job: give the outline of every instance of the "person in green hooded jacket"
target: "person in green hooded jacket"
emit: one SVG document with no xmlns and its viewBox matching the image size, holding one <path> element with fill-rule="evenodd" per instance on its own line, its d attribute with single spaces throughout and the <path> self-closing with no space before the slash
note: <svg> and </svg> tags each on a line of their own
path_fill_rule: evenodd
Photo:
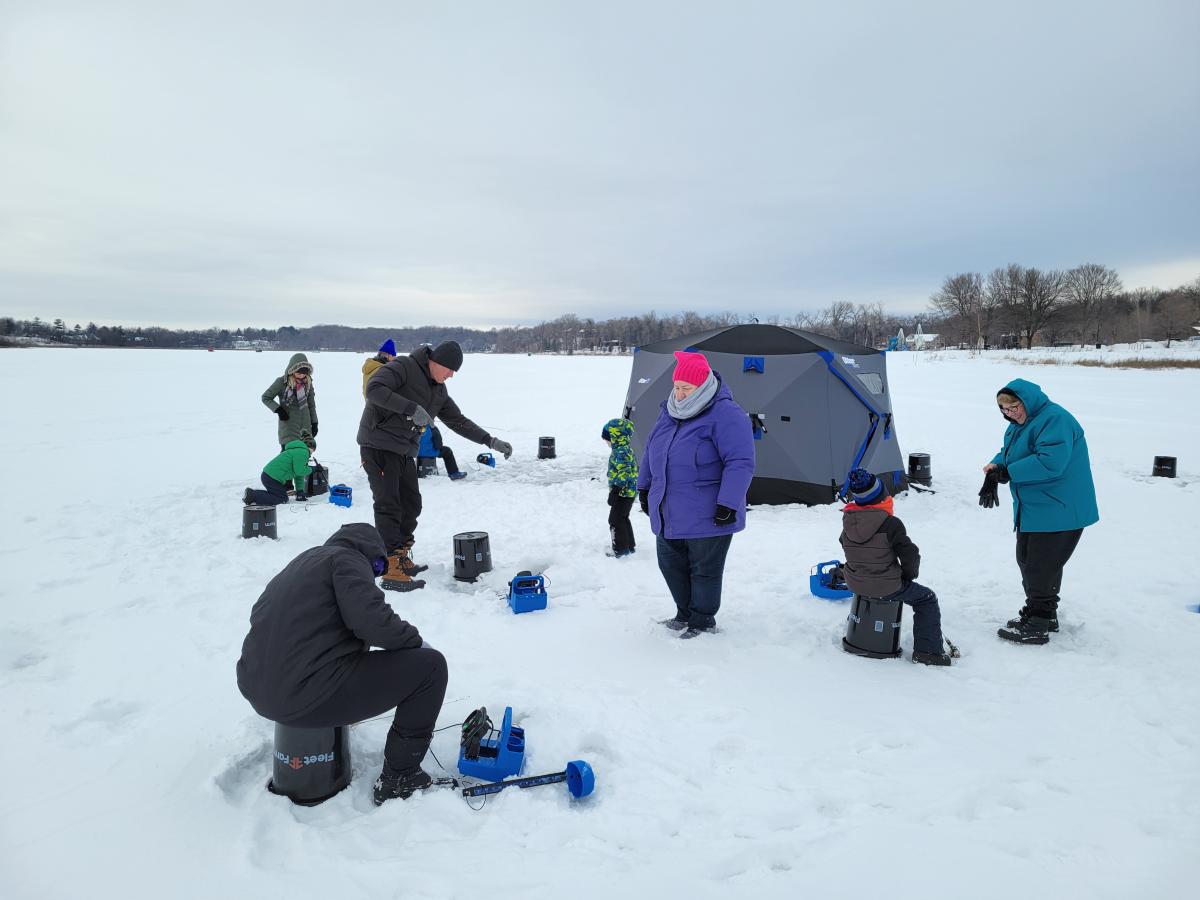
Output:
<svg viewBox="0 0 1200 900">
<path fill-rule="evenodd" d="M 309 462 L 312 444 L 311 437 L 304 436 L 309 439 L 289 441 L 281 453 L 271 459 L 263 469 L 261 480 L 264 491 L 246 487 L 243 497 L 244 505 L 277 505 L 287 502 L 287 482 L 294 482 L 295 490 L 294 500 L 306 501 L 306 480 L 311 470 Z"/>
<path fill-rule="evenodd" d="M 1066 409 L 1051 401 L 1036 383 L 1015 378 L 997 393 L 998 410 L 1008 423 L 1001 449 L 984 468 L 985 478 L 979 501 L 986 509 L 997 505 L 997 485 L 1007 483 L 1011 492 L 1017 557 L 1026 599 L 1018 615 L 997 632 L 1001 638 L 1023 644 L 1046 644 L 1050 633 L 1059 631 L 1057 612 L 1063 570 L 1078 544 L 1084 528 L 1100 521 L 1086 440 L 1082 426 Z"/>
<path fill-rule="evenodd" d="M 607 472 L 607 479 L 609 487 L 608 505 L 610 509 L 608 520 L 612 545 L 612 555 L 617 558 L 623 558 L 635 552 L 636 544 L 630 518 L 630 513 L 634 500 L 637 496 L 638 464 L 631 445 L 634 429 L 632 422 L 624 418 L 616 418 L 608 421 L 603 427 L 601 437 L 611 446 Z"/>
<path fill-rule="evenodd" d="M 282 450 L 291 441 L 300 440 L 304 431 L 313 439 L 318 434 L 318 420 L 315 402 L 315 391 L 312 381 L 313 368 L 304 353 L 296 353 L 291 358 L 283 375 L 273 381 L 261 396 L 263 404 L 278 416 L 278 440 Z"/>
</svg>

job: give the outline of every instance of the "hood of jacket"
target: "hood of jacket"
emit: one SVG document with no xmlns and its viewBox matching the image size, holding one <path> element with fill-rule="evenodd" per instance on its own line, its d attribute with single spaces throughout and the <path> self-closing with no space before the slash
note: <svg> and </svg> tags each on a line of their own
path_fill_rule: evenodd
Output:
<svg viewBox="0 0 1200 900">
<path fill-rule="evenodd" d="M 431 384 L 437 384 L 430 373 L 429 362 L 433 351 L 433 347 L 422 346 L 410 354 L 411 358 L 418 364 Z"/>
<path fill-rule="evenodd" d="M 631 443 L 634 427 L 632 422 L 623 418 L 615 418 L 606 423 L 603 430 L 603 437 L 614 447 L 628 447 Z"/>
<path fill-rule="evenodd" d="M 309 445 L 304 440 L 290 440 L 284 445 L 283 449 L 284 451 L 296 449 L 304 450 L 307 453 L 310 449 Z"/>
<path fill-rule="evenodd" d="M 1025 408 L 1028 420 L 1034 417 L 1046 407 L 1050 402 L 1048 397 L 1042 390 L 1039 385 L 1024 379 L 1019 378 L 1011 380 L 1001 391 L 1014 395 L 1021 401 Z"/>
<path fill-rule="evenodd" d="M 865 543 L 879 531 L 891 514 L 890 509 L 885 508 L 884 503 L 866 507 L 860 507 L 854 504 L 850 504 L 843 509 L 843 528 L 848 538 L 857 543 Z M 889 505 L 892 498 L 888 497 L 885 505 Z"/>
<path fill-rule="evenodd" d="M 290 359 L 285 371 L 285 375 L 293 375 L 301 366 L 305 366 L 309 368 L 311 373 L 313 368 L 305 353 L 295 353 Z"/>
<path fill-rule="evenodd" d="M 387 548 L 375 527 L 366 523 L 354 523 L 344 525 L 324 542 L 324 546 L 348 548 L 358 552 L 370 563 L 387 556 Z"/>
</svg>

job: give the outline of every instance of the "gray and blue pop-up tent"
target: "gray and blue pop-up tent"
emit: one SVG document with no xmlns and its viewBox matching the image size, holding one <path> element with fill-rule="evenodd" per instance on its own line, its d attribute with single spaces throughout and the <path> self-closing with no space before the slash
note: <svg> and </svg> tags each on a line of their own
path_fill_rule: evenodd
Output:
<svg viewBox="0 0 1200 900">
<path fill-rule="evenodd" d="M 908 487 L 893 416 L 883 352 L 796 329 L 772 325 L 751 324 L 729 326 L 636 348 L 624 413 L 635 424 L 634 449 L 640 459 L 648 435 L 671 388 L 676 349 L 701 351 L 751 418 L 755 436 L 756 472 L 748 495 L 749 503 L 792 503 L 821 504 L 835 502 L 850 470 L 858 465 L 880 476 L 893 493 Z"/>
</svg>

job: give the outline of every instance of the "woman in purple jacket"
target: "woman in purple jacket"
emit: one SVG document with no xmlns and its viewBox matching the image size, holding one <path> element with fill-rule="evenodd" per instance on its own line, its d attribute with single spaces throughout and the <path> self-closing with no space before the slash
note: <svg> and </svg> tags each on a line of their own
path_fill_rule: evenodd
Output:
<svg viewBox="0 0 1200 900">
<path fill-rule="evenodd" d="M 662 404 L 660 415 L 648 438 L 637 485 L 642 512 L 648 514 L 657 540 L 657 561 L 677 607 L 675 616 L 661 622 L 687 639 L 715 631 L 715 615 L 719 609 L 724 565 L 733 533 L 744 529 L 746 496 L 756 467 L 751 421 L 701 353 L 676 351 L 673 392 Z"/>
</svg>

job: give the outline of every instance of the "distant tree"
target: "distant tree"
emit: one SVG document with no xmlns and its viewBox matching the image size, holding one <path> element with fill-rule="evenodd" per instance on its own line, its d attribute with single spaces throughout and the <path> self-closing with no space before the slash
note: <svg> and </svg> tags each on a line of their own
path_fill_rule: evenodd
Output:
<svg viewBox="0 0 1200 900">
<path fill-rule="evenodd" d="M 946 277 L 938 291 L 930 297 L 932 309 L 957 329 L 959 343 L 982 343 L 984 336 L 985 293 L 982 276 L 978 273 L 968 272 Z"/>
<path fill-rule="evenodd" d="M 1088 263 L 1069 270 L 1065 276 L 1065 291 L 1068 301 L 1076 306 L 1081 316 L 1084 328 L 1098 346 L 1101 342 L 1103 330 L 1113 312 L 1113 301 L 1123 290 L 1121 278 L 1116 271 L 1100 264 Z"/>
</svg>

